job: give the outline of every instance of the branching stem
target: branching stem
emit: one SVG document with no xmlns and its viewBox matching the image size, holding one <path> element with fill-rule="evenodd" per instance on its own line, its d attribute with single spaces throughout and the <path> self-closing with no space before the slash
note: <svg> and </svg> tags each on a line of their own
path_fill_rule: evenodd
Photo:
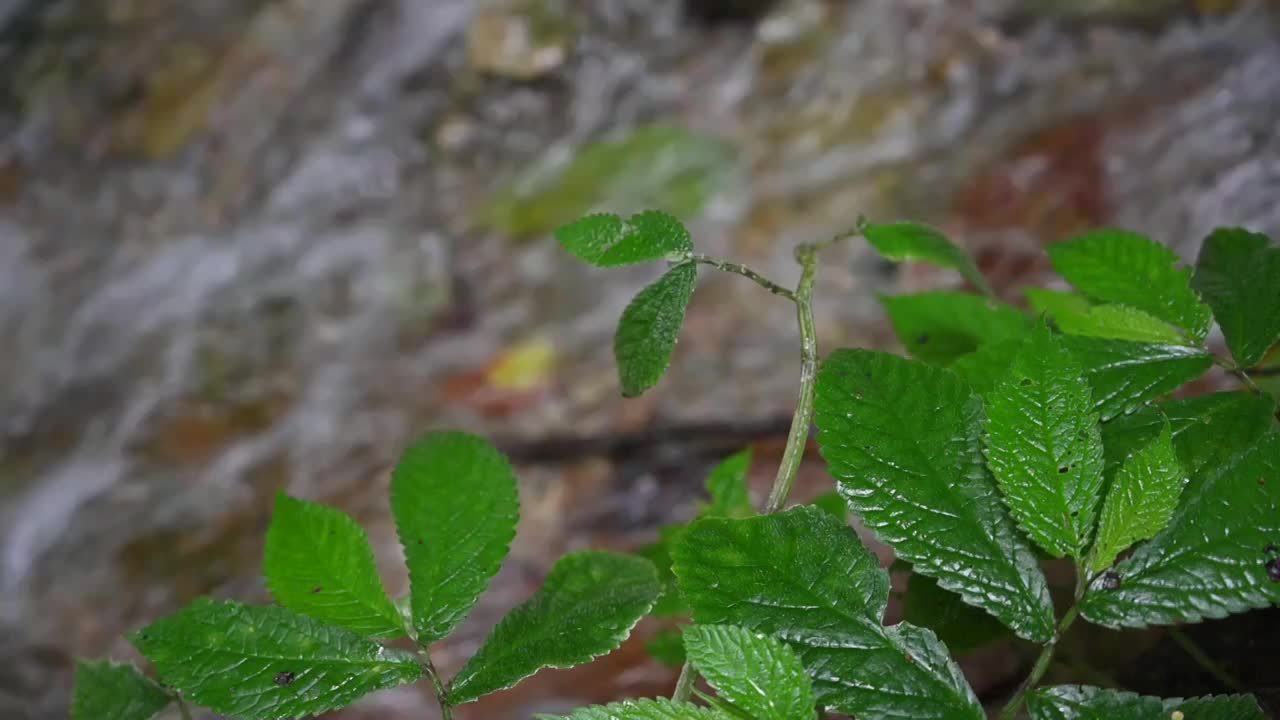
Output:
<svg viewBox="0 0 1280 720">
<path fill-rule="evenodd" d="M 1013 720 L 1031 690 L 1035 688 L 1050 667 L 1056 647 L 1079 614 L 1081 601 L 1088 585 L 1083 567 L 1077 568 L 1077 583 L 1072 605 L 1057 625 L 1053 637 L 1043 648 L 1030 673 L 1000 713 L 999 720 Z"/>
<path fill-rule="evenodd" d="M 425 647 L 419 653 L 419 661 L 433 688 L 440 707 L 442 720 L 453 720 L 453 710 L 448 698 L 448 688 L 442 680 Z"/>
<path fill-rule="evenodd" d="M 694 262 L 711 266 L 722 271 L 737 274 L 750 279 L 773 294 L 795 301 L 795 292 L 765 277 L 751 268 L 740 264 L 731 262 L 712 256 L 694 253 L 691 258 Z"/>
</svg>

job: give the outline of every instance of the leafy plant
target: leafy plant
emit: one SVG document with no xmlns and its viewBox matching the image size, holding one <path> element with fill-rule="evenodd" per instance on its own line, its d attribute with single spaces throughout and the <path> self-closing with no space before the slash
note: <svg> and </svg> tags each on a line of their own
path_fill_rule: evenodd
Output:
<svg viewBox="0 0 1280 720">
<path fill-rule="evenodd" d="M 155 668 L 158 684 L 126 664 L 80 663 L 72 717 L 146 720 L 173 700 L 188 718 L 187 700 L 242 719 L 297 717 L 338 708 L 369 692 L 426 678 L 448 719 L 456 706 L 509 687 L 543 667 L 572 667 L 617 648 L 643 616 L 653 613 L 672 624 L 648 643 L 653 654 L 684 666 L 672 699 L 636 699 L 571 712 L 568 720 L 813 720 L 829 709 L 860 718 L 964 719 L 988 716 L 952 656 L 1011 635 L 1038 647 L 1038 658 L 999 716 L 1007 720 L 1025 709 L 1034 720 L 1256 719 L 1263 713 L 1250 695 L 1161 700 L 1093 686 L 1039 686 L 1064 635 L 1080 619 L 1116 629 L 1195 622 L 1280 602 L 1280 444 L 1275 403 L 1252 378 L 1280 335 L 1280 256 L 1264 236 L 1230 228 L 1214 232 L 1192 271 L 1164 247 L 1131 232 L 1097 231 L 1050 247 L 1052 264 L 1076 291 L 1028 290 L 1034 316 L 999 299 L 971 259 L 937 230 L 913 223 L 860 224 L 852 233 L 798 248 L 799 282 L 787 288 L 742 265 L 697 253 L 686 229 L 672 217 L 653 211 L 630 216 L 592 215 L 559 229 L 556 237 L 568 252 L 599 268 L 664 261 L 669 268 L 624 310 L 614 346 L 624 396 L 653 388 L 670 365 L 701 266 L 741 275 L 795 305 L 801 334 L 800 391 L 788 441 L 771 490 L 757 516 L 747 487 L 751 453 L 733 454 L 710 472 L 698 518 L 662 530 L 659 541 L 629 556 L 589 550 L 562 557 L 535 595 L 507 615 L 451 681 L 442 679 L 426 648 L 457 629 L 497 571 L 515 534 L 518 505 L 516 475 L 501 454 L 480 438 L 461 433 L 431 433 L 408 449 L 393 473 L 391 505 L 409 570 L 409 597 L 392 601 L 383 588 L 364 531 L 338 510 L 281 495 L 268 533 L 264 574 L 278 606 L 260 607 L 204 599 L 135 633 L 130 639 Z M 924 261 L 957 271 L 977 293 L 937 292 L 881 298 L 911 359 L 869 350 L 836 350 L 819 363 L 811 302 L 820 251 L 859 234 L 891 261 Z M 784 509 L 814 423 L 836 490 L 810 505 Z M 850 511 L 911 569 L 902 623 L 885 625 L 891 577 L 849 525 Z M 1244 390 L 1183 399 L 1165 397 L 1217 364 L 1240 380 Z M 1044 557 L 1067 559 L 1075 568 L 1075 592 L 1055 599 L 1041 565 Z M 1232 359 L 1217 358 L 1207 343 L 1216 318 Z"/>
</svg>

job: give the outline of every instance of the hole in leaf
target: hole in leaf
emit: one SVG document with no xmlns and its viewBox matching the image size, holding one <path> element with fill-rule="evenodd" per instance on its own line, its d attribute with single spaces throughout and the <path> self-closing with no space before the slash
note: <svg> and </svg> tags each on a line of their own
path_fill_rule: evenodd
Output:
<svg viewBox="0 0 1280 720">
<path fill-rule="evenodd" d="M 1033 381 L 1029 378 L 1024 378 L 1020 381 L 1020 385 L 1024 386 L 1028 386 L 1033 384 Z"/>
<path fill-rule="evenodd" d="M 315 586 L 310 592 L 313 594 L 317 594 L 321 592 L 323 587 L 319 586 Z"/>
<path fill-rule="evenodd" d="M 1107 571 L 1102 578 L 1102 588 L 1109 590 L 1114 590 L 1119 588 L 1121 584 L 1121 576 L 1117 573 L 1113 571 Z"/>
<path fill-rule="evenodd" d="M 1266 564 L 1266 568 L 1269 579 L 1274 582 L 1280 582 L 1280 557 L 1273 558 L 1273 559 Z"/>
<path fill-rule="evenodd" d="M 1064 474 L 1068 473 L 1070 469 L 1070 465 L 1065 465 L 1058 468 L 1058 474 Z"/>
<path fill-rule="evenodd" d="M 1260 486 L 1265 486 L 1266 482 L 1265 478 L 1261 477 L 1259 477 L 1256 483 Z"/>
<path fill-rule="evenodd" d="M 283 671 L 276 674 L 274 678 L 274 683 L 282 688 L 291 684 L 295 681 L 295 674 L 290 671 Z"/>
</svg>

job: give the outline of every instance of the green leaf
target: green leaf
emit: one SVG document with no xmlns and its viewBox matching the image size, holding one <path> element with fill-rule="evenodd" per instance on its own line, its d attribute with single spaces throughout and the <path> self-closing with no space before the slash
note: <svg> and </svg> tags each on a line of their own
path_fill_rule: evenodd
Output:
<svg viewBox="0 0 1280 720">
<path fill-rule="evenodd" d="M 649 655 L 663 665 L 674 668 L 679 668 L 687 661 L 682 632 L 677 628 L 668 628 L 655 633 L 645 644 L 645 648 Z"/>
<path fill-rule="evenodd" d="M 1212 356 L 1202 349 L 1183 346 L 1140 343 L 1069 335 L 1062 338 L 1062 342 L 1078 360 L 1091 387 L 1095 408 L 1104 422 L 1134 410 L 1149 401 L 1166 394 L 1204 374 L 1213 364 Z"/>
<path fill-rule="evenodd" d="M 1048 251 L 1055 269 L 1069 282 L 1086 295 L 1098 301 L 1131 306 L 1181 328 L 1197 342 L 1205 339 L 1211 320 L 1210 312 L 1190 286 L 1191 269 L 1175 267 L 1180 260 L 1173 251 L 1140 235 L 1120 230 L 1100 230 L 1049 246 Z"/>
<path fill-rule="evenodd" d="M 684 320 L 685 312 L 696 283 L 696 266 L 692 263 L 684 263 L 671 269 L 657 281 L 640 291 L 623 312 L 614 340 L 614 351 L 624 397 L 635 397 L 656 384 L 668 367 Z"/>
<path fill-rule="evenodd" d="M 1004 378 L 1021 348 L 1024 338 L 1017 337 L 983 345 L 975 351 L 957 359 L 950 367 L 969 383 L 974 392 L 984 397 L 992 391 Z"/>
<path fill-rule="evenodd" d="M 1009 635 L 1008 630 L 989 614 L 963 602 L 958 595 L 943 589 L 930 577 L 912 573 L 903 604 L 903 621 L 931 629 L 947 647 L 953 655 L 962 655 Z"/>
<path fill-rule="evenodd" d="M 1080 314 L 1087 313 L 1091 307 L 1089 300 L 1076 292 L 1064 291 L 1041 288 L 1028 288 L 1024 292 L 1031 307 L 1037 314 L 1046 314 L 1053 318 L 1065 314 Z"/>
<path fill-rule="evenodd" d="M 945 365 L 987 343 L 994 343 L 1024 334 L 1030 326 L 1028 319 L 1014 308 L 981 296 L 957 292 L 936 291 L 917 294 L 881 297 L 897 337 L 912 356 L 934 364 Z"/>
<path fill-rule="evenodd" d="M 71 720 L 150 720 L 168 705 L 171 699 L 165 691 L 131 665 L 117 664 L 107 661 L 90 662 L 79 659 L 76 663 L 74 692 L 72 701 Z"/>
<path fill-rule="evenodd" d="M 989 468 L 996 479 L 1014 518 L 1035 542 L 1054 557 L 1083 558 L 1090 537 L 1103 479 L 1103 446 L 1088 384 L 1084 381 L 1079 364 L 1046 327 L 1042 326 L 1029 335 L 1006 377 L 987 397 L 985 450 Z"/>
<path fill-rule="evenodd" d="M 570 668 L 617 649 L 638 621 L 651 610 L 662 589 L 652 565 L 642 558 L 596 551 L 582 551 L 562 557 L 552 569 L 539 592 L 502 619 L 476 654 L 471 658 L 453 680 L 450 701 L 464 704 L 496 690 L 507 689 L 543 667 Z"/>
<path fill-rule="evenodd" d="M 706 488 L 711 501 L 701 509 L 701 515 L 711 517 L 745 517 L 754 514 L 747 484 L 747 477 L 752 459 L 752 450 L 748 448 L 733 455 L 719 463 L 712 471 L 706 481 Z"/>
<path fill-rule="evenodd" d="M 799 659 L 791 648 L 778 640 L 740 627 L 728 625 L 694 625 L 685 630 L 685 643 L 688 655 L 697 669 L 722 698 L 751 716 L 755 720 L 797 720 L 814 718 L 816 702 L 811 681 Z"/>
<path fill-rule="evenodd" d="M 1175 400 L 1147 406 L 1130 415 L 1119 418 L 1103 426 L 1104 453 L 1107 477 L 1111 477 L 1127 458 L 1156 439 L 1167 424 L 1170 428 L 1179 463 L 1194 483 L 1208 469 L 1217 467 L 1261 437 L 1273 424 L 1274 403 L 1270 398 L 1242 392 L 1224 392 L 1194 398 Z"/>
<path fill-rule="evenodd" d="M 658 542 L 640 548 L 636 554 L 650 561 L 655 567 L 662 589 L 662 593 L 650 613 L 656 617 L 688 616 L 690 610 L 679 591 L 671 568 L 672 564 L 670 550 L 687 526 L 680 524 L 666 526 L 660 529 L 660 538 Z"/>
<path fill-rule="evenodd" d="M 1028 706 L 1032 720 L 1169 720 L 1179 711 L 1186 720 L 1264 720 L 1264 714 L 1253 697 L 1246 695 L 1217 696 L 1186 700 L 1180 699 L 1164 699 L 1097 687 L 1067 685 L 1041 688 L 1033 692 L 1028 698 Z"/>
<path fill-rule="evenodd" d="M 1208 464 L 1185 488 L 1182 501 L 1169 525 L 1155 538 L 1136 549 L 1132 556 L 1092 583 L 1082 605 L 1085 618 L 1108 627 L 1137 627 L 1199 621 L 1280 603 L 1280 541 L 1280 433 L 1268 432 L 1221 463 Z"/>
<path fill-rule="evenodd" d="M 517 479 L 506 459 L 484 439 L 462 432 L 439 432 L 426 435 L 406 451 L 392 474 L 391 505 L 408 566 L 414 622 L 419 642 L 426 644 L 444 638 L 463 620 L 502 563 L 515 532 L 518 515 Z"/>
<path fill-rule="evenodd" d="M 1181 334 L 1169 324 L 1143 311 L 1125 305 L 1112 304 L 1095 306 L 1083 313 L 1066 313 L 1053 315 L 1055 324 L 1065 334 L 1149 343 L 1187 344 Z"/>
<path fill-rule="evenodd" d="M 960 671 L 931 632 L 905 624 L 887 628 L 881 624 L 889 594 L 889 576 L 848 525 L 815 508 L 802 506 L 777 514 L 744 519 L 703 519 L 695 522 L 673 551 L 674 569 L 698 623 L 737 625 L 781 639 L 792 647 L 812 678 L 818 702 L 831 710 L 866 717 L 977 719 L 986 717 Z"/>
<path fill-rule="evenodd" d="M 275 509 L 266 539 L 264 570 L 267 587 L 278 602 L 289 609 L 370 637 L 390 638 L 404 636 L 404 625 L 400 615 L 383 588 L 366 534 L 356 522 L 343 512 L 321 505 L 291 498 L 282 493 L 277 495 Z"/>
<path fill-rule="evenodd" d="M 236 603 L 201 599 L 179 612 L 158 621 L 130 636 L 131 643 L 154 664 L 161 681 L 190 699 L 221 714 L 256 720 L 299 717 L 338 709 L 371 692 L 419 680 L 422 670 L 412 653 L 389 649 L 354 633 L 278 607 L 251 607 Z"/>
<path fill-rule="evenodd" d="M 844 523 L 848 522 L 849 509 L 847 501 L 840 495 L 838 491 L 829 491 L 817 497 L 810 502 L 811 505 L 827 513 Z"/>
<path fill-rule="evenodd" d="M 1272 247 L 1267 236 L 1237 228 L 1221 228 L 1213 232 L 1205 241 L 1200 251 L 1192 284 L 1210 306 L 1222 330 L 1232 355 L 1240 367 L 1248 368 L 1260 361 L 1270 347 L 1280 340 L 1280 267 L 1280 249 Z"/>
<path fill-rule="evenodd" d="M 737 720 L 717 709 L 701 707 L 688 703 L 678 703 L 664 698 L 629 700 L 602 706 L 596 706 L 580 709 L 567 716 L 556 716 L 538 715 L 539 720 Z"/>
<path fill-rule="evenodd" d="M 867 224 L 862 229 L 862 234 L 883 257 L 896 262 L 909 261 L 921 261 L 945 268 L 957 270 L 970 282 L 984 293 L 990 295 L 993 291 L 968 254 L 949 240 L 938 230 L 922 224 L 906 222 L 884 224 Z"/>
<path fill-rule="evenodd" d="M 852 510 L 903 558 L 912 563 L 916 571 L 936 578 L 942 587 L 960 594 L 969 603 L 987 610 L 1022 637 L 1040 643 L 1053 636 L 1053 610 L 1045 579 L 1031 548 L 1015 527 L 982 460 L 982 402 L 956 373 L 883 353 L 861 350 L 841 350 L 832 354 L 819 371 L 815 403 L 820 449 Z"/>
<path fill-rule="evenodd" d="M 606 214 L 590 215 L 560 228 L 555 233 L 560 244 L 573 255 L 586 262 L 599 267 L 614 267 L 665 259 L 679 259 L 687 256 L 693 248 L 689 233 L 676 218 L 660 211 L 646 211 L 632 216 L 625 222 L 616 215 Z"/>
<path fill-rule="evenodd" d="M 1170 428 L 1167 424 L 1154 442 L 1128 458 L 1120 468 L 1109 488 L 1101 515 L 1097 540 L 1089 561 L 1091 572 L 1098 572 L 1109 567 L 1120 553 L 1135 543 L 1152 538 L 1167 525 L 1173 515 L 1187 479 L 1175 455 Z"/>
</svg>

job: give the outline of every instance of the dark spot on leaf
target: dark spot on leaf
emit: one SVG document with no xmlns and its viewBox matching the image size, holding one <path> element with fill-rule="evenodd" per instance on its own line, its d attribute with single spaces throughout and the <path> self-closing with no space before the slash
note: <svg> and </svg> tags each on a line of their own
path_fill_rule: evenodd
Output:
<svg viewBox="0 0 1280 720">
<path fill-rule="evenodd" d="M 1071 517 L 1078 517 L 1080 511 L 1076 510 L 1072 510 L 1070 513 Z"/>
<path fill-rule="evenodd" d="M 1271 581 L 1276 582 L 1280 582 L 1280 557 L 1276 557 L 1266 564 L 1267 574 Z"/>
<path fill-rule="evenodd" d="M 913 657 L 909 654 L 904 654 L 904 656 L 905 660 L 909 663 L 913 663 L 915 662 Z"/>
<path fill-rule="evenodd" d="M 1275 544 L 1268 544 L 1263 550 L 1264 553 L 1269 555 L 1276 554 L 1280 553 L 1280 551 Z"/>
<path fill-rule="evenodd" d="M 317 594 L 321 592 L 323 587 L 319 586 L 315 586 L 310 592 L 313 594 Z"/>
<path fill-rule="evenodd" d="M 1030 378 L 1024 378 L 1020 381 L 1020 385 L 1024 386 L 1028 386 L 1034 383 L 1033 382 Z"/>
<path fill-rule="evenodd" d="M 923 345 L 929 343 L 929 336 L 926 334 L 921 334 L 917 339 L 917 344 Z"/>
<path fill-rule="evenodd" d="M 1058 474 L 1066 474 L 1070 469 L 1070 465 L 1065 465 L 1058 468 Z"/>
<path fill-rule="evenodd" d="M 1121 584 L 1121 576 L 1117 573 L 1113 571 L 1107 571 L 1102 578 L 1102 588 L 1109 590 L 1114 590 L 1119 588 Z"/>
<path fill-rule="evenodd" d="M 276 674 L 274 678 L 275 684 L 281 687 L 287 686 L 293 683 L 295 679 L 295 674 L 290 671 L 283 671 Z"/>
<path fill-rule="evenodd" d="M 1261 486 L 1265 486 L 1266 482 L 1265 478 L 1261 477 L 1259 477 L 1257 481 L 1258 485 Z"/>
</svg>

